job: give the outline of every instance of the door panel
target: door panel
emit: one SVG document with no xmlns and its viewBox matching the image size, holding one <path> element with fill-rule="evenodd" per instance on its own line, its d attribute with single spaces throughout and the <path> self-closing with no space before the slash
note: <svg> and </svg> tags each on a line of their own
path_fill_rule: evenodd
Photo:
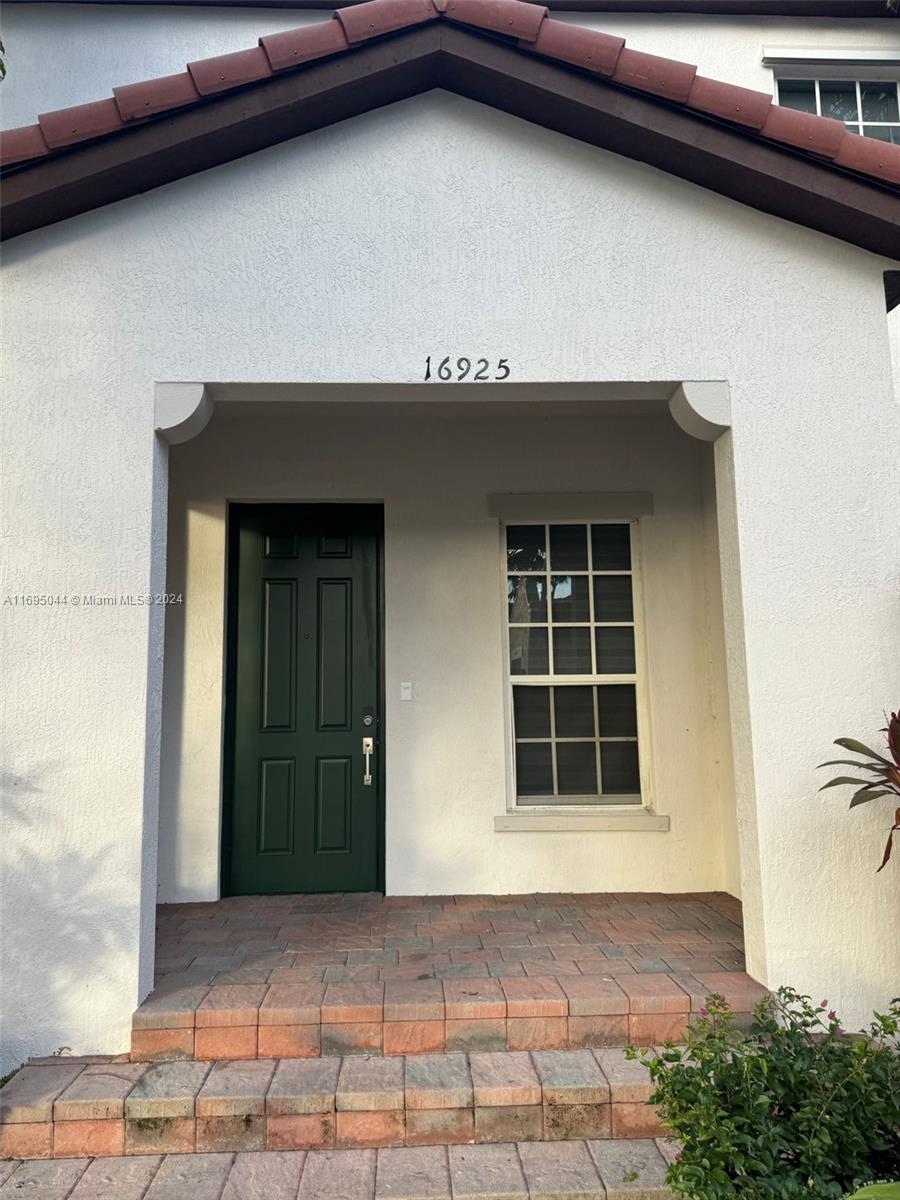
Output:
<svg viewBox="0 0 900 1200">
<path fill-rule="evenodd" d="M 375 765 L 381 760 L 379 556 L 382 514 L 376 506 L 330 505 L 244 505 L 233 509 L 228 715 L 230 759 L 223 837 L 223 891 L 229 894 L 371 890 L 378 888 L 383 825 L 379 770 L 373 770 L 370 784 L 364 781 L 363 736 L 375 738 Z"/>
</svg>

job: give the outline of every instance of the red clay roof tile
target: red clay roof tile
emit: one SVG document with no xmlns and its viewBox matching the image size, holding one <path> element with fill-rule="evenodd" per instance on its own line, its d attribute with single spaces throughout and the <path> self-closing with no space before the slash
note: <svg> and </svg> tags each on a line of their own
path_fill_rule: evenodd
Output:
<svg viewBox="0 0 900 1200">
<path fill-rule="evenodd" d="M 612 74 L 625 43 L 623 38 L 612 36 L 580 26 L 549 18 L 541 24 L 537 38 L 533 43 L 522 41 L 521 45 L 539 54 L 597 73 L 608 76 Z"/>
<path fill-rule="evenodd" d="M 3 132 L 0 142 L 0 167 L 45 156 L 50 152 L 39 123 Z"/>
<path fill-rule="evenodd" d="M 885 179 L 896 184 L 900 184 L 900 147 L 873 138 L 847 132 L 834 159 L 835 164 L 845 168 Z"/>
<path fill-rule="evenodd" d="M 338 20 L 326 20 L 309 26 L 259 38 L 273 71 L 283 70 L 345 50 L 349 44 L 342 25 Z"/>
<path fill-rule="evenodd" d="M 535 42 L 542 23 L 547 15 L 547 9 L 525 0 L 447 0 L 445 11 L 447 17 L 454 21 L 508 35 L 527 42 Z"/>
<path fill-rule="evenodd" d="M 295 30 L 262 37 L 257 47 L 190 63 L 187 72 L 114 88 L 115 97 L 40 115 L 39 123 L 0 134 L 0 166 L 27 164 L 74 143 L 111 134 L 135 122 L 271 76 L 272 72 L 282 71 L 349 50 L 360 43 L 444 17 L 456 23 L 516 39 L 520 48 L 595 75 L 610 77 L 613 83 L 684 105 L 697 113 L 713 116 L 760 137 L 837 163 L 838 167 L 893 184 L 900 183 L 900 147 L 846 133 L 841 122 L 776 106 L 768 95 L 698 76 L 693 65 L 628 49 L 620 38 L 548 18 L 545 7 L 523 0 L 372 0 L 338 10 L 330 19 Z"/>
<path fill-rule="evenodd" d="M 687 101 L 690 107 L 756 130 L 762 129 L 772 103 L 772 97 L 768 94 L 711 79 L 698 75 L 694 79 Z"/>
<path fill-rule="evenodd" d="M 188 104 L 196 102 L 200 95 L 188 71 L 177 74 L 113 88 L 113 94 L 121 116 L 124 121 L 139 119 Z"/>
<path fill-rule="evenodd" d="M 835 157 L 845 134 L 845 128 L 842 122 L 772 104 L 761 131 L 764 136 L 830 159 Z"/>
<path fill-rule="evenodd" d="M 438 18 L 439 14 L 431 0 L 367 0 L 367 2 L 336 10 L 334 15 L 341 24 L 349 42 L 354 44 Z"/>
<path fill-rule="evenodd" d="M 624 85 L 682 103 L 687 101 L 697 70 L 696 66 L 654 55 L 647 54 L 625 48 L 619 56 L 612 79 Z"/>
<path fill-rule="evenodd" d="M 123 123 L 114 99 L 110 98 L 90 103 L 69 107 L 38 115 L 38 121 L 47 144 L 52 149 L 61 148 L 81 141 L 111 133 L 121 128 Z"/>
<path fill-rule="evenodd" d="M 257 81 L 271 75 L 272 71 L 266 54 L 262 47 L 258 46 L 249 49 L 188 63 L 188 69 L 199 93 L 204 96 L 217 93 L 238 86 Z"/>
</svg>

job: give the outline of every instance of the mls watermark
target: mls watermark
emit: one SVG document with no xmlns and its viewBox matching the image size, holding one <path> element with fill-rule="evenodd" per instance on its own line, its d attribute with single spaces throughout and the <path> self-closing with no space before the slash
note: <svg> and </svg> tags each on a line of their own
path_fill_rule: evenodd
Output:
<svg viewBox="0 0 900 1200">
<path fill-rule="evenodd" d="M 90 608 L 135 607 L 162 605 L 179 605 L 183 603 L 183 593 L 123 593 L 115 594 L 55 593 L 23 593 L 7 595 L 3 598 L 3 607 L 30 608 L 55 607 Z"/>
</svg>

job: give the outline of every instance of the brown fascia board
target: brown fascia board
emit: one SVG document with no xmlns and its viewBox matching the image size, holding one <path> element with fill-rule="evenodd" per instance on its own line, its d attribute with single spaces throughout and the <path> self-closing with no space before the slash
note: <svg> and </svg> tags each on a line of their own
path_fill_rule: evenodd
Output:
<svg viewBox="0 0 900 1200">
<path fill-rule="evenodd" d="M 788 16 L 867 19 L 895 17 L 899 14 L 889 10 L 885 0 L 534 0 L 553 11 L 566 12 L 693 14 L 746 16 Z M 233 7 L 266 9 L 331 10 L 364 2 L 364 0 L 54 0 L 63 4 L 123 4 L 229 8 Z M 47 0 L 6 0 L 6 3 L 43 3 Z"/>
<path fill-rule="evenodd" d="M 5 175 L 2 195 L 3 237 L 10 238 L 226 162 L 299 135 L 439 86 L 590 144 L 648 164 L 757 209 L 831 235 L 886 257 L 900 259 L 900 188 L 874 183 L 714 120 L 532 55 L 496 38 L 435 22 L 398 33 L 300 71 L 281 74 L 142 125 L 13 169 Z"/>
</svg>

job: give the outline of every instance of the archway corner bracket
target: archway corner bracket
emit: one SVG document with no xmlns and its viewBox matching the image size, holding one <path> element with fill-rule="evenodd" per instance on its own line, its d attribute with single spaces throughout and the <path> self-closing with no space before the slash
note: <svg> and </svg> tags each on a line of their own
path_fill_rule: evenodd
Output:
<svg viewBox="0 0 900 1200">
<path fill-rule="evenodd" d="M 706 381 L 684 381 L 673 392 L 669 401 L 669 407 L 672 417 L 684 432 L 697 439 L 712 442 L 716 440 L 731 427 L 731 404 L 729 383 L 723 380 Z"/>
<path fill-rule="evenodd" d="M 154 397 L 154 429 L 164 441 L 170 445 L 181 444 L 197 436 L 206 427 L 213 413 L 214 403 L 209 390 L 203 382 L 156 382 Z"/>
</svg>

